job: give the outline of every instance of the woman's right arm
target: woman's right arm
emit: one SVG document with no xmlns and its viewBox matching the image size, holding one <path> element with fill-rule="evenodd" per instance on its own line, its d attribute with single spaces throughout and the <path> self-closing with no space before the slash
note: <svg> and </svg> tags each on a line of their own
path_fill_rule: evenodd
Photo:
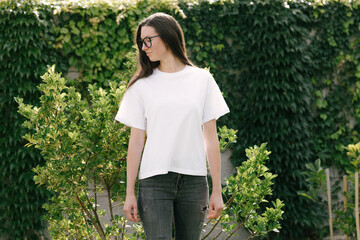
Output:
<svg viewBox="0 0 360 240">
<path fill-rule="evenodd" d="M 141 156 L 144 145 L 145 137 L 145 131 L 143 130 L 131 127 L 131 130 L 129 143 L 127 157 L 127 179 L 126 198 L 123 209 L 126 216 L 130 221 L 138 222 L 140 219 L 138 215 L 137 202 L 135 194 L 135 185 L 137 177 Z"/>
</svg>

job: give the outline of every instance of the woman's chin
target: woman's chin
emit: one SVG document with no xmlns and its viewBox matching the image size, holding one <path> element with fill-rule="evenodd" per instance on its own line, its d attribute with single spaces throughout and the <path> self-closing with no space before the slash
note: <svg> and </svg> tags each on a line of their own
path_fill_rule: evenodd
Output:
<svg viewBox="0 0 360 240">
<path fill-rule="evenodd" d="M 150 61 L 153 62 L 158 62 L 160 60 L 154 59 L 149 58 Z"/>
</svg>

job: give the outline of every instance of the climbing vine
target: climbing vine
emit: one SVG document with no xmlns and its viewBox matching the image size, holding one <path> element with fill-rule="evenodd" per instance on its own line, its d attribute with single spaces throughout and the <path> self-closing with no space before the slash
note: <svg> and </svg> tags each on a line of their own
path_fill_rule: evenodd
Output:
<svg viewBox="0 0 360 240">
<path fill-rule="evenodd" d="M 110 81 L 119 81 L 126 67 L 125 54 L 134 51 L 132 42 L 137 23 L 149 14 L 160 11 L 173 15 L 183 27 L 189 56 L 198 67 L 209 67 L 223 92 L 231 110 L 230 114 L 221 119 L 219 124 L 238 129 L 238 144 L 233 145 L 232 162 L 237 166 L 247 159 L 243 151 L 250 146 L 266 141 L 272 155 L 267 167 L 278 176 L 275 180 L 274 195 L 284 201 L 284 219 L 279 237 L 283 239 L 300 238 L 313 234 L 316 221 L 316 211 L 307 200 L 299 197 L 297 191 L 305 189 L 307 184 L 301 173 L 306 163 L 318 158 L 327 166 L 334 165 L 344 172 L 350 167 L 342 146 L 359 141 L 360 93 L 359 33 L 360 13 L 358 1 L 284 1 L 280 0 L 189 1 L 143 0 L 135 2 L 101 1 L 90 3 L 86 1 L 66 2 L 53 1 L 49 3 L 10 0 L 0 2 L 0 81 L 1 115 L 0 181 L 1 215 L 0 234 L 6 234 L 13 239 L 21 239 L 25 236 L 36 239 L 44 226 L 40 216 L 44 213 L 40 206 L 51 194 L 33 183 L 33 167 L 44 163 L 38 151 L 24 148 L 23 131 L 21 127 L 22 118 L 16 111 L 15 97 L 21 95 L 26 103 L 33 104 L 38 102 L 39 92 L 36 87 L 47 66 L 56 64 L 56 69 L 66 75 L 67 81 L 89 100 L 88 84 L 95 84 L 107 90 Z"/>
</svg>

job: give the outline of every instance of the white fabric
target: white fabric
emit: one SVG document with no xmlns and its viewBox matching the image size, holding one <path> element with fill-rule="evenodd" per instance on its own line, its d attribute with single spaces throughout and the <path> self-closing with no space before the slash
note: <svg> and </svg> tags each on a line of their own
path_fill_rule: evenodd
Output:
<svg viewBox="0 0 360 240">
<path fill-rule="evenodd" d="M 168 173 L 170 171 L 182 174 L 206 176 L 207 172 L 206 167 L 206 156 L 202 128 L 202 124 L 212 119 L 216 119 L 230 111 L 214 79 L 208 71 L 196 67 L 186 66 L 183 70 L 173 73 L 168 73 L 162 72 L 157 69 L 149 77 L 137 80 L 125 93 L 115 119 L 123 124 L 146 131 L 147 137 L 142 157 L 140 168 L 139 179 L 143 179 L 156 175 Z"/>
</svg>

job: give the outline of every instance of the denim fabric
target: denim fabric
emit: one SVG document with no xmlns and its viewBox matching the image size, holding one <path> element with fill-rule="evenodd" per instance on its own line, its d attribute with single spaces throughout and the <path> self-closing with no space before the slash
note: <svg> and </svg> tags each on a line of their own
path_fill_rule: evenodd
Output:
<svg viewBox="0 0 360 240">
<path fill-rule="evenodd" d="M 144 229 L 147 240 L 172 240 L 173 224 L 174 222 L 175 240 L 199 240 L 201 236 L 202 228 L 208 204 L 208 185 L 206 176 L 196 176 L 184 175 L 170 172 L 170 173 L 139 180 L 138 205 L 139 213 Z"/>
</svg>

